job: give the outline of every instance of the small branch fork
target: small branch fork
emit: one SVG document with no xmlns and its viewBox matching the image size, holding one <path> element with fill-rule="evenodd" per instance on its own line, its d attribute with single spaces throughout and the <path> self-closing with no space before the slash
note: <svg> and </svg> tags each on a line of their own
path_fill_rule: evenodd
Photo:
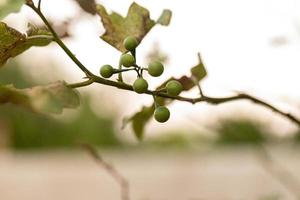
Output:
<svg viewBox="0 0 300 200">
<path fill-rule="evenodd" d="M 26 4 L 36 12 L 52 34 L 56 42 L 64 51 L 77 66 L 85 73 L 87 80 L 79 83 L 70 84 L 69 86 L 72 88 L 75 88 L 87 86 L 93 83 L 97 83 L 114 87 L 124 90 L 133 91 L 133 87 L 130 85 L 123 82 L 121 76 L 119 76 L 119 81 L 113 81 L 99 77 L 88 70 L 76 57 L 71 51 L 63 42 L 53 28 L 41 11 L 40 5 L 42 4 L 40 0 L 37 7 L 35 6 L 32 0 L 27 0 Z M 200 93 L 200 97 L 196 98 L 188 98 L 180 96 L 174 97 L 168 95 L 162 91 L 156 91 L 148 90 L 145 94 L 158 96 L 175 100 L 181 101 L 188 102 L 193 104 L 201 102 L 205 102 L 210 104 L 217 105 L 223 103 L 240 100 L 247 100 L 259 105 L 263 106 L 280 115 L 288 119 L 300 128 L 300 120 L 293 115 L 289 113 L 284 112 L 268 103 L 264 101 L 245 93 L 240 93 L 236 95 L 228 97 L 218 98 L 205 96 L 199 83 L 196 83 Z M 200 62 L 201 60 L 200 53 L 198 55 Z"/>
<path fill-rule="evenodd" d="M 88 144 L 82 144 L 82 146 L 87 152 L 90 156 L 94 158 L 94 159 L 100 166 L 104 168 L 107 173 L 119 184 L 121 191 L 121 200 L 130 200 L 129 189 L 129 184 L 127 180 L 119 173 L 119 171 L 114 168 L 114 166 L 105 161 L 98 153 L 96 149 L 92 146 Z"/>
</svg>

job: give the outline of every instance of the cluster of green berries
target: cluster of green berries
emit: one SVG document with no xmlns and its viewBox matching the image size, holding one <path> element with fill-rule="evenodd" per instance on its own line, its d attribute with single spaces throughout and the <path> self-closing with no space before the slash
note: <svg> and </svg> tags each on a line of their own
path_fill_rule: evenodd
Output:
<svg viewBox="0 0 300 200">
<path fill-rule="evenodd" d="M 120 58 L 120 65 L 127 69 L 116 69 L 109 65 L 103 65 L 100 69 L 100 75 L 104 78 L 110 78 L 113 74 L 120 73 L 131 70 L 135 70 L 138 75 L 132 86 L 134 91 L 140 94 L 144 93 L 148 91 L 148 83 L 143 77 L 143 71 L 147 71 L 149 75 L 154 77 L 158 77 L 163 74 L 164 70 L 163 64 L 157 61 L 153 61 L 149 64 L 147 68 L 143 68 L 137 65 L 135 57 L 135 51 L 139 43 L 135 37 L 129 36 L 123 42 L 124 47 L 129 53 L 122 54 Z M 179 95 L 183 89 L 183 87 L 181 83 L 175 80 L 171 80 L 164 86 L 166 87 L 159 91 L 165 92 L 169 95 L 174 97 Z M 154 113 L 154 117 L 157 121 L 162 123 L 167 121 L 170 117 L 170 113 L 167 107 L 163 106 L 157 106 Z"/>
</svg>

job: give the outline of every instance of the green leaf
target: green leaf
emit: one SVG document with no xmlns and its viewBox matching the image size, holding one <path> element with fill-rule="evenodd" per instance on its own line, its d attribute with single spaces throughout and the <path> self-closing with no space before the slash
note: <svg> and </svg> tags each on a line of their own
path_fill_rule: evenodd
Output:
<svg viewBox="0 0 300 200">
<path fill-rule="evenodd" d="M 170 23 L 172 15 L 172 11 L 167 9 L 163 10 L 163 11 L 161 15 L 157 21 L 157 23 L 165 26 L 168 26 Z"/>
<path fill-rule="evenodd" d="M 5 64 L 8 59 L 16 56 L 22 53 L 28 49 L 34 46 L 45 46 L 49 44 L 49 43 L 53 41 L 53 37 L 48 34 L 44 33 L 36 34 L 39 32 L 36 30 L 31 32 L 31 34 L 27 36 L 8 26 L 4 23 L 0 21 L 0 67 Z"/>
<path fill-rule="evenodd" d="M 141 110 L 129 118 L 125 119 L 123 122 L 123 127 L 127 125 L 127 124 L 131 122 L 132 126 L 132 128 L 137 139 L 141 141 L 143 139 L 144 133 L 144 129 L 146 125 L 151 118 L 154 112 L 155 107 L 154 104 L 150 106 L 143 106 Z"/>
<path fill-rule="evenodd" d="M 0 0 L 0 19 L 4 18 L 5 17 L 9 14 L 13 12 L 18 12 L 24 3 L 24 0 L 6 0 L 2 1 Z"/>
<path fill-rule="evenodd" d="M 192 75 L 197 81 L 201 81 L 203 78 L 207 76 L 207 72 L 200 56 L 200 54 L 198 54 L 199 62 L 196 66 L 192 67 L 191 70 Z"/>
<path fill-rule="evenodd" d="M 123 45 L 123 40 L 128 36 L 133 36 L 137 38 L 140 43 L 145 36 L 152 28 L 156 24 L 154 20 L 150 19 L 150 14 L 148 10 L 140 6 L 136 3 L 132 3 L 129 9 L 126 17 L 122 17 L 122 16 L 115 12 L 108 14 L 104 6 L 99 4 L 97 7 L 97 11 L 101 18 L 104 27 L 106 31 L 100 38 L 105 41 L 117 49 L 122 52 L 127 52 Z"/>
<path fill-rule="evenodd" d="M 79 96 L 76 90 L 74 90 L 66 86 L 66 82 L 59 81 L 57 82 L 43 86 L 36 86 L 31 88 L 21 89 L 17 89 L 10 85 L 8 86 L 0 86 L 0 104 L 9 103 L 15 104 L 24 107 L 29 110 L 42 112 L 61 113 L 64 108 L 77 108 L 80 104 Z"/>
</svg>

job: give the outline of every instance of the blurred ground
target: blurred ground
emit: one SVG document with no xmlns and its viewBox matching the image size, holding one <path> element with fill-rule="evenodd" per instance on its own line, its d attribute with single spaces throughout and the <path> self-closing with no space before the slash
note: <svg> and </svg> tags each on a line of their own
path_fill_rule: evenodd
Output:
<svg viewBox="0 0 300 200">
<path fill-rule="evenodd" d="M 289 191 L 265 170 L 257 157 L 255 147 L 230 148 L 205 149 L 195 152 L 164 152 L 146 151 L 141 152 L 133 151 L 118 152 L 106 151 L 101 154 L 120 171 L 130 182 L 131 196 L 133 200 L 214 200 L 227 200 L 282 199 L 289 200 L 295 199 Z M 94 200 L 104 199 L 109 200 L 119 199 L 119 187 L 109 175 L 102 169 L 86 154 L 74 152 L 53 151 L 41 153 L 9 153 L 1 152 L 0 157 L 0 199 L 7 200 L 81 200 L 85 199 Z M 299 149 L 292 147 L 268 147 L 274 159 L 286 168 L 294 176 L 300 178 L 300 170 Z"/>
</svg>

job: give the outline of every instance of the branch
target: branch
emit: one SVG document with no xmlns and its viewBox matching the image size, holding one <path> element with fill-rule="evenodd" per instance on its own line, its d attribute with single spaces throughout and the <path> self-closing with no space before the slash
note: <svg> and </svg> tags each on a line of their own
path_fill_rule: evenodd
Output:
<svg viewBox="0 0 300 200">
<path fill-rule="evenodd" d="M 82 146 L 94 159 L 100 166 L 104 168 L 109 175 L 119 184 L 121 191 L 121 200 L 130 200 L 129 193 L 129 184 L 127 180 L 110 164 L 105 161 L 98 153 L 96 149 L 92 146 L 88 144 L 82 144 Z"/>
<path fill-rule="evenodd" d="M 248 100 L 256 104 L 263 106 L 280 115 L 288 119 L 299 127 L 300 127 L 300 120 L 293 115 L 289 113 L 284 112 L 268 103 L 264 101 L 250 95 L 243 93 L 238 94 L 234 96 L 220 98 L 210 97 L 204 95 L 201 88 L 198 83 L 198 87 L 201 95 L 199 98 L 188 98 L 180 96 L 175 97 L 167 95 L 167 94 L 161 91 L 155 91 L 149 90 L 145 92 L 145 94 L 158 96 L 170 99 L 181 101 L 189 102 L 193 104 L 200 102 L 204 102 L 215 105 L 228 102 L 239 100 Z M 54 39 L 58 44 L 73 61 L 86 75 L 89 80 L 84 82 L 72 84 L 68 85 L 73 88 L 86 86 L 91 84 L 95 82 L 98 83 L 118 88 L 123 90 L 134 91 L 132 86 L 122 82 L 122 76 L 119 76 L 119 81 L 117 82 L 106 79 L 100 77 L 95 75 L 86 68 L 75 56 L 71 51 L 63 42 L 59 37 L 51 25 L 47 20 L 40 10 L 29 0 L 27 0 L 27 5 L 35 11 L 40 17 L 53 35 Z M 200 62 L 201 60 L 200 54 L 198 54 Z"/>
<path fill-rule="evenodd" d="M 71 51 L 62 41 L 51 25 L 41 11 L 41 9 L 42 8 L 38 7 L 37 8 L 31 0 L 27 0 L 26 2 L 26 6 L 27 5 L 34 10 L 37 15 L 39 15 L 39 16 L 47 27 L 53 36 L 56 42 L 65 52 L 72 60 L 87 76 L 92 74 L 76 57 Z M 40 6 L 40 2 L 42 1 L 39 1 L 39 6 Z"/>
<path fill-rule="evenodd" d="M 289 113 L 282 111 L 274 106 L 264 101 L 245 93 L 241 93 L 234 96 L 222 98 L 218 98 L 206 97 L 195 99 L 196 102 L 204 101 L 211 104 L 219 104 L 228 102 L 232 101 L 241 100 L 248 100 L 256 104 L 263 106 L 280 115 L 288 119 L 295 124 L 300 127 L 300 120 L 298 119 L 293 115 Z"/>
<path fill-rule="evenodd" d="M 216 105 L 233 101 L 242 100 L 248 100 L 256 104 L 263 106 L 280 115 L 288 119 L 295 124 L 300 127 L 300 120 L 298 119 L 293 115 L 289 113 L 287 113 L 264 101 L 252 96 L 248 94 L 242 93 L 232 96 L 228 97 L 218 98 L 214 97 L 202 96 L 198 98 L 188 98 L 180 96 L 175 97 L 167 95 L 166 93 L 148 90 L 146 94 L 158 96 L 166 98 L 175 100 L 188 102 L 193 104 L 201 102 L 205 102 L 211 104 Z M 94 78 L 94 82 L 119 88 L 120 89 L 126 90 L 133 91 L 133 90 L 132 86 L 127 84 L 123 83 L 116 82 L 100 78 L 100 79 L 96 76 L 92 78 Z"/>
</svg>

